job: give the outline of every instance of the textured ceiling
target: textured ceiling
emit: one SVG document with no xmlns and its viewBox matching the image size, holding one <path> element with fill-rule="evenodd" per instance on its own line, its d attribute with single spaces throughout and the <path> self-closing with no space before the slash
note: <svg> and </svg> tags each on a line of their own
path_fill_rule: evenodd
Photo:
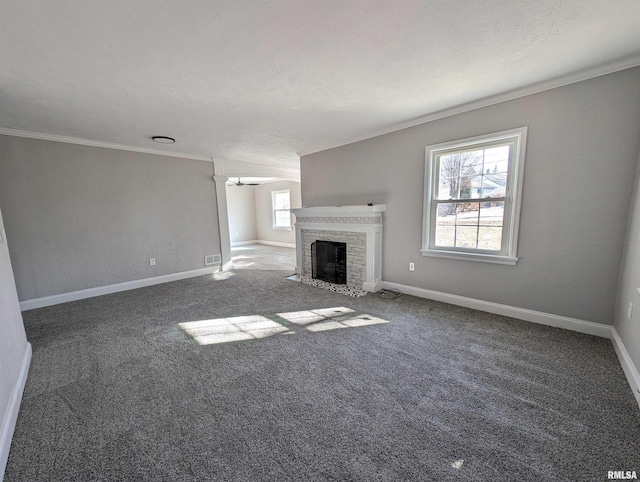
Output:
<svg viewBox="0 0 640 482">
<path fill-rule="evenodd" d="M 148 148 L 294 167 L 299 163 L 296 152 L 377 131 L 428 114 L 615 61 L 640 57 L 640 1 L 596 0 L 437 0 L 334 1 L 328 0 L 195 0 L 191 1 L 159 0 L 3 0 L 0 4 L 0 127 Z M 172 147 L 150 143 L 151 135 L 169 135 L 178 141 Z"/>
</svg>

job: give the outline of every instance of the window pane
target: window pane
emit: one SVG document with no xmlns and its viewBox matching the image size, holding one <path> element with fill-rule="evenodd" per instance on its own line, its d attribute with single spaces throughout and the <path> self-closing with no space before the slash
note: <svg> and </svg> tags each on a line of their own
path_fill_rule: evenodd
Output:
<svg viewBox="0 0 640 482">
<path fill-rule="evenodd" d="M 290 198 L 289 193 L 276 193 L 274 196 L 274 209 L 289 209 L 290 207 Z"/>
<path fill-rule="evenodd" d="M 485 150 L 483 173 L 488 174 L 505 173 L 508 171 L 510 150 L 510 144 L 501 146 L 489 148 Z"/>
<path fill-rule="evenodd" d="M 502 231 L 502 227 L 494 227 L 480 226 L 478 234 L 478 249 L 482 249 L 499 251 L 501 248 Z"/>
<path fill-rule="evenodd" d="M 452 198 L 452 194 L 451 189 L 455 182 L 452 178 L 440 178 L 439 182 L 437 198 L 439 200 L 444 200 Z"/>
<path fill-rule="evenodd" d="M 485 174 L 482 178 L 482 197 L 505 197 L 506 193 L 507 175 L 503 173 L 499 173 L 495 174 Z"/>
<path fill-rule="evenodd" d="M 451 225 L 455 224 L 456 205 L 452 203 L 439 203 L 437 210 L 437 217 L 436 224 L 444 225 L 446 224 Z"/>
<path fill-rule="evenodd" d="M 456 224 L 459 225 L 478 225 L 478 214 L 480 207 L 480 203 L 458 203 L 456 206 L 457 215 Z"/>
<path fill-rule="evenodd" d="M 475 176 L 466 176 L 460 178 L 459 183 L 459 199 L 468 199 L 472 197 L 473 191 L 473 181 L 475 178 Z"/>
<path fill-rule="evenodd" d="M 501 202 L 485 202 L 481 203 L 480 216 L 480 225 L 485 226 L 502 226 L 504 217 L 504 202 L 500 201 Z"/>
<path fill-rule="evenodd" d="M 470 197 L 474 198 L 478 198 L 482 197 L 483 180 L 483 176 L 478 175 L 470 178 L 471 191 L 471 195 Z"/>
<path fill-rule="evenodd" d="M 275 216 L 276 226 L 279 227 L 290 227 L 290 215 L 289 211 L 277 211 L 275 212 Z"/>
<path fill-rule="evenodd" d="M 483 150 L 473 151 L 467 155 L 471 156 L 469 160 L 461 171 L 461 175 L 465 175 L 478 174 L 482 173 L 483 159 L 483 153 Z"/>
<path fill-rule="evenodd" d="M 478 230 L 477 226 L 456 226 L 456 232 L 455 247 L 461 247 L 475 249 L 477 246 L 477 234 Z"/>
<path fill-rule="evenodd" d="M 452 154 L 442 155 L 439 158 L 440 169 L 439 170 L 439 178 L 451 178 L 472 175 L 470 174 L 478 173 L 482 162 L 482 150 L 475 151 L 465 151 Z"/>
<path fill-rule="evenodd" d="M 442 247 L 455 247 L 455 226 L 451 225 L 436 225 L 435 241 L 435 245 Z"/>
</svg>

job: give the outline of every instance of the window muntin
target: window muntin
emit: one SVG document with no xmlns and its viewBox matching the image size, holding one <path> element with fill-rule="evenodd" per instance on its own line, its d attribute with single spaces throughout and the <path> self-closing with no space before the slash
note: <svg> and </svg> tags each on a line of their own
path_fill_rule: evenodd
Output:
<svg viewBox="0 0 640 482">
<path fill-rule="evenodd" d="M 273 230 L 274 229 L 278 230 L 291 230 L 290 200 L 290 189 L 285 189 L 287 190 L 272 191 Z"/>
<path fill-rule="evenodd" d="M 477 260 L 512 264 L 516 262 L 517 233 L 526 133 L 526 127 L 488 135 L 430 146 L 426 147 L 425 176 L 425 216 L 423 230 L 423 255 Z"/>
</svg>

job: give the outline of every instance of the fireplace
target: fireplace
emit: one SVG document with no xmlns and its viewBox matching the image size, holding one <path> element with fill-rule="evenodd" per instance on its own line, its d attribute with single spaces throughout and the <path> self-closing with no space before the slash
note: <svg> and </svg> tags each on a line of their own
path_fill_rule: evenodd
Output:
<svg viewBox="0 0 640 482">
<path fill-rule="evenodd" d="M 341 281 L 328 280 L 335 284 L 341 283 L 353 288 L 369 291 L 377 291 L 381 282 L 382 260 L 382 216 L 386 209 L 385 204 L 370 204 L 368 205 L 311 207 L 291 209 L 296 218 L 296 274 L 306 277 L 326 280 L 322 273 L 316 278 L 319 270 L 317 264 L 314 268 L 312 249 L 318 251 L 318 242 L 339 243 L 346 246 L 344 253 L 345 279 Z M 335 266 L 329 268 L 330 273 Z"/>
<path fill-rule="evenodd" d="M 336 284 L 346 284 L 347 280 L 347 243 L 324 241 L 319 240 L 311 243 L 312 278 L 319 279 Z"/>
</svg>

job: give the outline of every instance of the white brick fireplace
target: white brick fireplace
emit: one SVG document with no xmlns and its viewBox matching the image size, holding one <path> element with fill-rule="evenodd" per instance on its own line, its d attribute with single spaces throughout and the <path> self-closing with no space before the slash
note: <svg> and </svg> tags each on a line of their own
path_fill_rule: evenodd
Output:
<svg viewBox="0 0 640 482">
<path fill-rule="evenodd" d="M 386 209 L 386 205 L 331 206 L 290 209 L 296 215 L 296 273 L 311 277 L 311 244 L 315 241 L 330 241 L 347 243 L 347 285 L 372 292 L 377 290 L 381 280 L 382 250 L 382 214 Z"/>
</svg>

